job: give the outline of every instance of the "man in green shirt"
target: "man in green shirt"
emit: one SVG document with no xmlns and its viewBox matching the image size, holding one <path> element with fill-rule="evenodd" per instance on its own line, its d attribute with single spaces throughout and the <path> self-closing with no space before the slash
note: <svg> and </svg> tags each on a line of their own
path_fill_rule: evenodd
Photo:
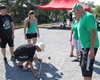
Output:
<svg viewBox="0 0 100 80">
<path fill-rule="evenodd" d="M 72 10 L 77 17 L 81 19 L 79 20 L 77 29 L 78 31 L 78 35 L 81 45 L 82 49 L 81 53 L 80 66 L 81 64 L 82 75 L 84 76 L 84 80 L 92 80 L 93 66 L 95 58 L 95 56 L 97 52 L 99 46 L 99 42 L 97 30 L 97 25 L 96 21 L 94 17 L 91 13 L 85 11 L 81 5 L 77 3 L 73 6 Z"/>
<path fill-rule="evenodd" d="M 49 17 L 50 18 L 50 22 L 54 21 L 53 20 L 53 13 L 51 13 Z"/>
</svg>

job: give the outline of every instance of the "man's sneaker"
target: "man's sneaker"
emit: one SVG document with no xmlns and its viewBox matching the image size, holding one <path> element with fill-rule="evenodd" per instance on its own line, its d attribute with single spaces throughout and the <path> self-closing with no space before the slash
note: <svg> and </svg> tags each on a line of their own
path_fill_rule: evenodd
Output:
<svg viewBox="0 0 100 80">
<path fill-rule="evenodd" d="M 8 63 L 6 56 L 4 59 L 4 63 Z"/>
<path fill-rule="evenodd" d="M 15 61 L 15 57 L 13 56 L 11 56 L 11 61 Z"/>
<path fill-rule="evenodd" d="M 73 62 L 79 62 L 79 61 L 78 57 L 77 59 L 73 60 Z"/>
</svg>

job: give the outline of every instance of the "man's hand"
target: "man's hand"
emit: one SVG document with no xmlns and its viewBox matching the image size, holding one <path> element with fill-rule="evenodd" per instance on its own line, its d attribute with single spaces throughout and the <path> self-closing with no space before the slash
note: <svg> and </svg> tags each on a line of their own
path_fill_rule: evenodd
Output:
<svg viewBox="0 0 100 80">
<path fill-rule="evenodd" d="M 15 34 L 12 34 L 12 38 L 13 40 L 15 36 L 13 35 Z"/>
<path fill-rule="evenodd" d="M 70 39 L 70 43 L 72 40 L 72 36 Z"/>
<path fill-rule="evenodd" d="M 95 57 L 94 53 L 94 49 L 90 49 L 89 53 L 88 54 L 90 58 L 90 59 L 94 59 Z"/>
</svg>

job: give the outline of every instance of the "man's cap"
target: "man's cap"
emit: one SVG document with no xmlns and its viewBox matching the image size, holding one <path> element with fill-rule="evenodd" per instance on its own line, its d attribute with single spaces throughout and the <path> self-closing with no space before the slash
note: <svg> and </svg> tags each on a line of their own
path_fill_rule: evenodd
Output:
<svg viewBox="0 0 100 80">
<path fill-rule="evenodd" d="M 0 10 L 2 9 L 6 9 L 8 8 L 4 5 L 0 5 Z"/>
<path fill-rule="evenodd" d="M 42 51 L 44 52 L 45 46 L 43 42 L 41 42 L 37 44 Z"/>
<path fill-rule="evenodd" d="M 80 8 L 84 8 L 83 7 L 81 4 L 77 3 L 76 2 L 72 8 L 72 12 L 71 10 L 72 13 L 75 9 L 76 10 Z"/>
</svg>

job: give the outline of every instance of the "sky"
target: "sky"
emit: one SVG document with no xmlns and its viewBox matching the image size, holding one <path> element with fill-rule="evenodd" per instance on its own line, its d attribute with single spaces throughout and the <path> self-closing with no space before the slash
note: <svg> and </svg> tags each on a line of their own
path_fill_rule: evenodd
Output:
<svg viewBox="0 0 100 80">
<path fill-rule="evenodd" d="M 78 0 L 81 2 L 85 1 L 86 2 L 91 1 L 95 3 L 95 5 L 100 5 L 100 0 Z"/>
</svg>

